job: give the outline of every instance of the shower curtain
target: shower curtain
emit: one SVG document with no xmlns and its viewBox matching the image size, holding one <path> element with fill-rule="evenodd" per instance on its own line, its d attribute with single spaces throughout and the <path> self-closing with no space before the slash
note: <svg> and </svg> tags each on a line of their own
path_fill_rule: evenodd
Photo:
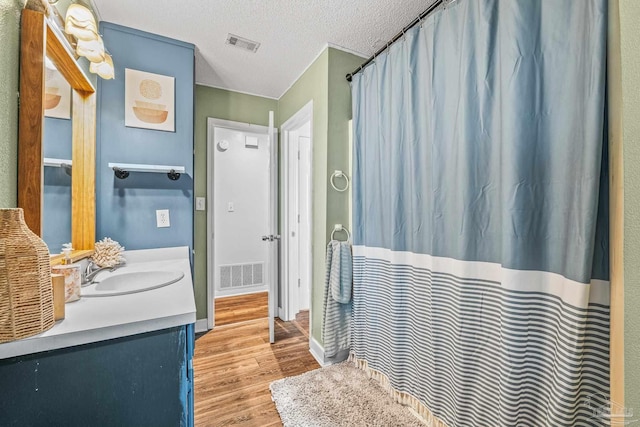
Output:
<svg viewBox="0 0 640 427">
<path fill-rule="evenodd" d="M 605 425 L 609 383 L 608 200 L 605 105 L 606 0 L 458 0 L 435 12 L 352 79 L 354 137 L 353 222 L 354 279 L 351 359 L 385 381 L 399 399 L 411 403 L 439 426 L 546 426 Z"/>
</svg>

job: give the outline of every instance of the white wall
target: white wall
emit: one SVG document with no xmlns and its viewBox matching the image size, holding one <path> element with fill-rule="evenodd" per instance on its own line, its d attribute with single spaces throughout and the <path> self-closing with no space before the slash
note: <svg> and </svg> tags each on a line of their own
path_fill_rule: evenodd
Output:
<svg viewBox="0 0 640 427">
<path fill-rule="evenodd" d="M 268 234 L 269 158 L 268 136 L 255 133 L 243 132 L 216 127 L 214 133 L 214 143 L 212 148 L 216 150 L 214 154 L 214 240 L 216 297 L 234 295 L 242 293 L 268 290 L 265 285 L 230 289 L 220 289 L 220 271 L 219 266 L 252 263 L 264 263 L 263 273 L 266 273 L 267 254 L 268 244 L 261 240 L 261 236 Z M 245 147 L 245 136 L 258 137 L 258 149 Z M 219 150 L 218 143 L 225 139 L 230 145 L 226 151 Z M 233 204 L 233 212 L 229 211 L 229 203 Z"/>
</svg>

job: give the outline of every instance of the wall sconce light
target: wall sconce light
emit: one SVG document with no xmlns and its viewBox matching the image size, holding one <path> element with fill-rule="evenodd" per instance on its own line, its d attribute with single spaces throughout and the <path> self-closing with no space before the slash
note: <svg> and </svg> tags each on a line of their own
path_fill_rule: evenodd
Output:
<svg viewBox="0 0 640 427">
<path fill-rule="evenodd" d="M 90 72 L 97 74 L 101 77 L 106 80 L 113 79 L 115 78 L 115 74 L 113 61 L 111 55 L 104 53 L 104 61 L 99 63 L 93 62 L 90 63 Z"/>
<path fill-rule="evenodd" d="M 115 76 L 114 66 L 112 57 L 107 53 L 102 39 L 98 33 L 95 19 L 91 11 L 87 8 L 78 4 L 72 4 L 68 7 L 65 22 L 65 32 L 76 37 L 77 41 L 76 48 L 76 53 L 80 56 L 86 57 L 90 62 L 89 71 L 98 75 L 104 79 L 113 79 Z"/>
<path fill-rule="evenodd" d="M 91 63 L 102 63 L 105 59 L 105 51 L 104 44 L 101 38 L 99 36 L 98 39 L 89 41 L 78 39 L 76 48 L 76 52 L 79 56 L 83 56 L 87 58 Z"/>
<path fill-rule="evenodd" d="M 73 35 L 79 40 L 89 41 L 98 39 L 97 25 L 94 17 L 91 11 L 86 7 L 76 4 L 71 4 L 67 10 L 65 21 L 65 32 Z"/>
</svg>

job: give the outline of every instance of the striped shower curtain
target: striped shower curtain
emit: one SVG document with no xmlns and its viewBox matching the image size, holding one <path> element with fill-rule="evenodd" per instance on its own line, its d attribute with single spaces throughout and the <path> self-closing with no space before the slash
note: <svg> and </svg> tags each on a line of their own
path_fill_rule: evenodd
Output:
<svg viewBox="0 0 640 427">
<path fill-rule="evenodd" d="M 384 380 L 404 401 L 411 402 L 438 426 L 546 426 L 605 425 L 609 384 L 608 195 L 605 108 L 606 0 L 456 0 L 428 17 L 353 78 L 354 164 L 353 246 L 354 265 L 352 358 Z"/>
</svg>

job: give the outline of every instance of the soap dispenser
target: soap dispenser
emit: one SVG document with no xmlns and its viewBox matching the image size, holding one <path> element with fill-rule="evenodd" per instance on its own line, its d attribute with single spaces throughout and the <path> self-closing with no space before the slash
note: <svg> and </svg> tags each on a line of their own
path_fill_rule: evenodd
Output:
<svg viewBox="0 0 640 427">
<path fill-rule="evenodd" d="M 65 302 L 71 302 L 79 300 L 81 295 L 81 269 L 78 264 L 74 264 L 71 258 L 71 253 L 73 249 L 71 243 L 67 243 L 63 245 L 62 250 L 64 257 L 62 261 L 62 265 L 52 266 L 52 273 L 56 274 L 60 274 L 64 276 L 65 286 Z"/>
<path fill-rule="evenodd" d="M 64 258 L 62 264 L 65 265 L 71 265 L 72 263 L 71 257 L 71 253 L 73 249 L 71 243 L 64 243 L 62 247 L 62 252 L 64 256 Z"/>
</svg>

